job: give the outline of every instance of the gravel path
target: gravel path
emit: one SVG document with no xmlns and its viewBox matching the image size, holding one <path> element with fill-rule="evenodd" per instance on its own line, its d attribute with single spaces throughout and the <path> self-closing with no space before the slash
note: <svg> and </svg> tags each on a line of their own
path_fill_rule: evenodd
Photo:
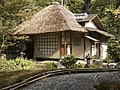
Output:
<svg viewBox="0 0 120 90">
<path fill-rule="evenodd" d="M 96 83 L 107 80 L 120 81 L 120 74 L 117 73 L 119 72 L 106 72 L 102 73 L 82 73 L 78 74 L 64 75 L 51 77 L 41 80 L 35 82 L 27 86 L 20 89 L 18 90 L 93 90 L 93 85 L 94 83 L 98 84 Z"/>
</svg>

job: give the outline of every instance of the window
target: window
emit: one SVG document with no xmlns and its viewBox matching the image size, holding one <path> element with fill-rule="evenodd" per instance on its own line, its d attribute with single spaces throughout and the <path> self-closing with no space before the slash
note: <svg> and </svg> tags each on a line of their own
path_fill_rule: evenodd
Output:
<svg viewBox="0 0 120 90">
<path fill-rule="evenodd" d="M 65 41 L 66 41 L 66 44 L 69 44 L 72 43 L 70 42 L 70 33 L 68 32 L 65 33 L 65 32 L 62 32 L 62 44 L 64 44 Z M 66 39 L 66 40 L 65 40 Z"/>
<path fill-rule="evenodd" d="M 77 46 L 81 45 L 81 40 L 80 36 L 76 36 L 75 38 L 74 36 L 74 45 Z"/>
<path fill-rule="evenodd" d="M 56 34 L 54 33 L 50 33 L 48 34 L 42 34 L 39 36 L 38 36 L 37 40 L 37 44 L 38 48 L 42 54 L 48 55 L 53 54 L 56 50 L 58 46 L 58 38 Z"/>
</svg>

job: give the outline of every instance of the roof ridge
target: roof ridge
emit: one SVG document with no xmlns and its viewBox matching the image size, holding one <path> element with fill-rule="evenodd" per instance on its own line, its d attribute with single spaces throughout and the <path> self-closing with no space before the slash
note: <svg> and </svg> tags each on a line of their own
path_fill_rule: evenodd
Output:
<svg viewBox="0 0 120 90">
<path fill-rule="evenodd" d="M 41 10 L 35 14 L 33 16 L 30 20 L 25 21 L 15 28 L 16 31 L 12 34 L 17 35 L 17 34 L 20 35 L 30 35 L 44 33 L 52 32 L 65 31 L 69 30 L 73 31 L 86 32 L 88 31 L 86 30 L 80 25 L 78 23 L 73 13 L 71 12 L 67 9 L 61 5 L 51 5 Z"/>
</svg>

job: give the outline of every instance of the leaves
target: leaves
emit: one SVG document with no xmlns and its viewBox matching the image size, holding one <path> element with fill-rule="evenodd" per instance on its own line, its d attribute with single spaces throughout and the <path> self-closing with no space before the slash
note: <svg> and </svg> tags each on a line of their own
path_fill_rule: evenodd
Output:
<svg viewBox="0 0 120 90">
<path fill-rule="evenodd" d="M 32 17 L 35 12 L 36 14 L 37 9 L 35 5 L 33 0 L 4 0 L 0 1 L 0 53 L 4 53 L 9 55 L 6 56 L 10 56 L 10 58 L 12 54 L 15 58 L 17 54 L 18 56 L 22 50 L 23 51 L 24 51 L 26 47 L 25 46 L 25 42 L 28 40 L 24 37 L 14 37 L 10 35 L 10 31 L 11 33 L 15 27 L 24 21 L 30 18 L 31 18 L 31 15 Z"/>
<path fill-rule="evenodd" d="M 21 23 L 26 20 L 31 18 L 33 15 L 34 14 L 38 11 L 49 5 L 54 1 L 59 1 L 57 2 L 61 3 L 61 0 L 0 0 L 0 53 L 5 53 L 10 55 L 7 56 L 13 57 L 13 56 L 15 57 L 20 54 L 21 51 L 24 51 L 26 46 L 25 45 L 28 40 L 24 36 L 23 38 L 19 37 L 13 37 L 8 34 L 14 29 L 12 28 L 14 28 Z M 120 18 L 118 18 L 118 16 L 114 14 L 114 10 L 120 6 L 120 0 L 64 0 L 64 7 L 68 8 L 71 12 L 75 13 L 79 13 L 84 12 L 86 11 L 85 6 L 88 1 L 92 1 L 92 13 L 98 14 L 105 28 L 105 30 L 109 32 L 110 33 L 114 34 L 117 38 L 115 41 L 119 41 L 120 35 L 120 28 L 119 30 L 120 24 Z M 117 49 L 116 47 L 117 44 L 118 46 L 120 45 L 115 42 L 113 43 L 114 42 L 109 42 L 109 48 L 108 52 L 111 56 L 113 55 L 111 55 L 114 50 L 115 49 L 115 51 L 115 53 Z M 115 48 L 114 46 L 114 49 L 111 49 L 114 45 L 114 43 L 116 43 Z"/>
<path fill-rule="evenodd" d="M 17 70 L 29 70 L 34 68 L 35 66 L 35 62 L 31 60 L 29 60 L 25 58 L 17 58 L 14 60 L 0 60 L 0 71 L 4 71 Z"/>
<path fill-rule="evenodd" d="M 77 60 L 73 55 L 70 55 L 66 56 L 60 60 L 60 63 L 66 67 L 67 68 L 72 68 L 77 61 Z"/>
<path fill-rule="evenodd" d="M 120 60 L 120 40 L 109 40 L 108 49 L 108 53 L 110 58 L 116 62 L 119 62 Z"/>
</svg>

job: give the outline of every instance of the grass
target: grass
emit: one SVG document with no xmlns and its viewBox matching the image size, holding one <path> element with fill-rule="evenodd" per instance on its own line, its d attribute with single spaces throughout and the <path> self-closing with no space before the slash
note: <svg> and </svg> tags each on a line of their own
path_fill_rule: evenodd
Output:
<svg viewBox="0 0 120 90">
<path fill-rule="evenodd" d="M 120 83 L 116 82 L 111 81 L 113 82 L 107 81 L 106 82 L 102 82 L 99 84 L 100 85 L 94 86 L 97 90 L 120 90 Z"/>
<path fill-rule="evenodd" d="M 0 88 L 6 87 L 7 86 L 12 85 L 16 83 L 20 82 L 34 75 L 47 71 L 48 70 L 18 70 L 20 71 L 16 71 L 4 72 L 0 72 Z"/>
<path fill-rule="evenodd" d="M 54 65 L 53 63 L 46 63 L 45 65 L 43 64 L 44 65 L 40 64 L 36 64 L 35 68 L 36 66 L 36 68 L 29 70 L 22 70 L 12 71 L 8 71 L 0 72 L 0 88 L 1 88 L 15 84 L 25 80 L 26 79 L 37 74 L 38 74 L 48 71 L 53 70 L 57 70 L 57 69 Z M 90 69 L 86 68 L 86 69 L 81 68 L 83 69 L 78 69 L 79 70 L 88 72 L 86 71 L 93 71 L 89 68 Z M 61 69 L 64 70 L 68 70 L 75 71 L 76 69 L 69 69 L 65 68 L 67 69 Z M 47 68 L 44 67 L 48 66 L 47 67 Z"/>
<path fill-rule="evenodd" d="M 25 80 L 26 79 L 35 75 L 38 74 L 48 71 L 57 69 L 54 65 L 54 64 L 50 62 L 51 63 L 47 63 L 41 64 L 35 63 L 35 68 L 34 69 L 24 70 L 25 69 L 21 70 L 19 70 L 9 71 L 11 70 L 7 71 L 9 70 L 5 71 L 1 71 L 0 74 L 0 88 L 4 88 L 4 87 L 12 85 L 20 82 Z"/>
</svg>

